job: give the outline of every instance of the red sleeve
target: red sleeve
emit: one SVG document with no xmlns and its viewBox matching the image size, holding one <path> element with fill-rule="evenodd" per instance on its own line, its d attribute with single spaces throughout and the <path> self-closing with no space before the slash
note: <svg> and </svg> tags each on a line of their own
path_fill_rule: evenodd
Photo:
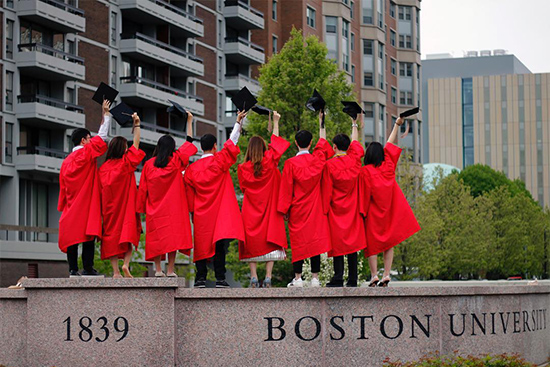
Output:
<svg viewBox="0 0 550 367">
<path fill-rule="evenodd" d="M 370 205 L 371 188 L 370 185 L 370 178 L 363 169 L 359 176 L 359 205 L 360 213 L 363 217 L 367 216 Z"/>
<path fill-rule="evenodd" d="M 104 154 L 107 150 L 107 145 L 105 141 L 100 137 L 96 136 L 92 138 L 88 144 L 84 145 L 85 153 L 87 157 L 93 158 L 97 158 Z"/>
<path fill-rule="evenodd" d="M 175 156 L 178 158 L 182 165 L 182 170 L 186 168 L 189 164 L 189 158 L 195 154 L 196 154 L 198 150 L 196 146 L 195 145 L 191 143 L 186 141 L 175 153 Z"/>
<path fill-rule="evenodd" d="M 357 141 L 352 141 L 347 151 L 347 155 L 359 160 L 364 156 L 364 151 L 362 145 Z"/>
<path fill-rule="evenodd" d="M 136 168 L 141 162 L 145 157 L 145 152 L 139 149 L 137 149 L 132 145 L 127 151 L 124 156 L 124 159 L 126 163 L 130 165 L 133 170 L 137 169 Z"/>
<path fill-rule="evenodd" d="M 67 202 L 66 197 L 66 192 L 64 184 L 63 176 L 64 174 L 62 169 L 59 178 L 59 183 L 60 187 L 58 203 L 58 208 L 57 206 L 58 211 L 62 212 L 63 211 L 65 207 Z"/>
<path fill-rule="evenodd" d="M 312 154 L 323 161 L 325 161 L 330 158 L 335 154 L 334 151 L 329 142 L 322 138 L 320 138 L 315 147 Z"/>
<path fill-rule="evenodd" d="M 282 176 L 280 187 L 279 196 L 279 200 L 277 210 L 283 214 L 288 213 L 292 202 L 293 196 L 293 174 L 291 164 L 287 161 L 284 166 Z"/>
<path fill-rule="evenodd" d="M 400 155 L 403 149 L 389 142 L 385 144 L 384 150 L 385 156 L 389 157 L 392 162 L 393 162 L 395 167 L 397 167 L 397 163 L 399 159 Z"/>
<path fill-rule="evenodd" d="M 289 147 L 290 143 L 284 139 L 275 135 L 271 135 L 271 141 L 269 145 L 268 149 L 265 154 L 267 156 L 272 158 L 277 165 L 282 156 Z"/>
<path fill-rule="evenodd" d="M 241 165 L 239 165 L 237 171 L 238 179 L 241 192 L 244 194 L 246 189 L 243 181 Z"/>
<path fill-rule="evenodd" d="M 148 191 L 147 174 L 148 168 L 147 164 L 142 171 L 140 179 L 137 200 L 136 207 L 136 211 L 139 213 L 146 213 L 146 203 Z"/>
<path fill-rule="evenodd" d="M 333 186 L 332 179 L 329 168 L 328 164 L 324 166 L 321 184 L 321 193 L 323 201 L 323 208 L 324 214 L 328 214 L 330 207 L 332 198 L 332 194 Z"/>
<path fill-rule="evenodd" d="M 236 162 L 238 154 L 240 153 L 239 147 L 234 144 L 232 140 L 228 139 L 225 143 L 221 151 L 214 155 L 216 161 L 222 170 L 222 171 L 226 171 Z"/>
<path fill-rule="evenodd" d="M 184 174 L 184 180 L 186 196 L 187 197 L 188 211 L 193 214 L 194 210 L 195 190 L 193 186 L 193 183 L 191 177 L 191 173 L 188 169 Z"/>
</svg>

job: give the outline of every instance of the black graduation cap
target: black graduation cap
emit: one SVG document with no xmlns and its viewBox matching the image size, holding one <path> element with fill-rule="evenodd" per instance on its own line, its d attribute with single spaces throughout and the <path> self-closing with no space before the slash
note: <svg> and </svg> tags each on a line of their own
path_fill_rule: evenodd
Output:
<svg viewBox="0 0 550 367">
<path fill-rule="evenodd" d="M 245 112 L 249 110 L 256 105 L 257 101 L 256 99 L 248 89 L 247 87 L 243 87 L 232 99 L 233 104 L 236 106 L 239 111 L 245 111 Z"/>
<path fill-rule="evenodd" d="M 91 99 L 98 103 L 102 104 L 104 99 L 110 101 L 112 104 L 119 93 L 117 90 L 102 82 L 101 82 L 99 86 Z"/>
<path fill-rule="evenodd" d="M 315 88 L 314 91 L 312 98 L 311 96 L 306 103 L 306 107 L 310 110 L 312 111 L 316 111 L 323 110 L 326 104 L 327 103 L 325 101 Z"/>
<path fill-rule="evenodd" d="M 358 103 L 354 101 L 341 101 L 341 103 L 344 105 L 343 112 L 347 113 L 354 121 L 357 117 L 357 115 L 363 113 L 362 109 Z"/>
<path fill-rule="evenodd" d="M 178 117 L 183 118 L 187 120 L 188 113 L 186 109 L 179 104 L 173 101 L 169 100 L 168 100 L 172 105 L 167 108 L 167 112 L 172 115 L 174 115 Z"/>
<path fill-rule="evenodd" d="M 123 102 L 121 102 L 121 103 L 111 109 L 110 112 L 114 118 L 120 126 L 124 126 L 132 122 L 133 122 L 132 114 L 134 113 L 133 109 Z"/>
<path fill-rule="evenodd" d="M 258 105 L 256 105 L 251 108 L 251 110 L 260 115 L 270 115 L 271 112 L 272 114 L 272 110 L 266 107 Z"/>
<path fill-rule="evenodd" d="M 407 110 L 401 113 L 399 116 L 402 118 L 408 117 L 417 114 L 419 111 L 419 107 L 415 107 L 415 108 Z"/>
</svg>

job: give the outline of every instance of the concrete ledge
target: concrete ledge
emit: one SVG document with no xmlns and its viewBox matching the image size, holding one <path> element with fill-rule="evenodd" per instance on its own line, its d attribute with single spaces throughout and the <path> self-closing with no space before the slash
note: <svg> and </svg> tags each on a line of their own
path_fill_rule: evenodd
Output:
<svg viewBox="0 0 550 367">
<path fill-rule="evenodd" d="M 96 278 L 91 278 L 84 277 L 80 278 L 50 278 L 28 279 L 23 282 L 23 286 L 27 289 L 49 288 L 60 289 L 71 289 L 78 288 L 82 289 L 93 288 L 176 288 L 184 283 L 184 279 L 172 278 L 143 278 L 123 279 L 104 278 L 100 277 Z"/>
</svg>

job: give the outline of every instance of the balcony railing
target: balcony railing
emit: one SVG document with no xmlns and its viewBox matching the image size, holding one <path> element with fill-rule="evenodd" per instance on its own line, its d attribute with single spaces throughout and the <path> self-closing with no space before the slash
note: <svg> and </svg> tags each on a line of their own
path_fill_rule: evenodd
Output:
<svg viewBox="0 0 550 367">
<path fill-rule="evenodd" d="M 242 79 L 252 84 L 257 85 L 259 86 L 260 84 L 257 80 L 241 74 L 227 74 L 226 73 L 225 78 L 229 80 L 238 79 Z"/>
<path fill-rule="evenodd" d="M 62 1 L 56 0 L 40 0 L 40 1 L 45 3 L 51 5 L 78 16 L 84 17 L 85 12 L 81 9 L 73 6 Z"/>
<path fill-rule="evenodd" d="M 140 77 L 136 76 L 130 76 L 128 77 L 121 77 L 120 80 L 122 84 L 127 84 L 134 83 L 141 84 L 160 91 L 172 94 L 177 96 L 181 96 L 182 98 L 193 99 L 200 103 L 203 103 L 203 99 L 201 97 L 191 94 L 186 93 L 186 92 L 157 82 Z"/>
<path fill-rule="evenodd" d="M 20 155 L 24 154 L 29 155 L 38 155 L 62 159 L 66 158 L 69 153 L 59 150 L 44 147 L 36 146 L 27 147 L 26 145 L 22 147 L 17 147 L 17 154 Z"/>
<path fill-rule="evenodd" d="M 84 65 L 84 58 L 68 53 L 58 50 L 50 46 L 45 45 L 40 43 L 29 43 L 25 44 L 19 44 L 18 48 L 20 52 L 39 52 L 62 59 L 77 64 Z"/>
<path fill-rule="evenodd" d="M 148 0 L 157 5 L 165 8 L 180 15 L 193 21 L 200 24 L 203 24 L 203 20 L 187 12 L 182 9 L 175 6 L 167 2 L 160 0 Z"/>
<path fill-rule="evenodd" d="M 19 103 L 39 103 L 69 111 L 80 113 L 84 113 L 84 108 L 81 106 L 56 99 L 40 95 L 21 95 L 17 97 Z"/>
<path fill-rule="evenodd" d="M 185 138 L 188 135 L 182 131 L 180 131 L 148 123 L 140 122 L 140 124 L 144 129 L 155 132 L 164 134 L 168 134 L 179 137 Z"/>
<path fill-rule="evenodd" d="M 240 43 L 252 48 L 260 52 L 264 53 L 264 48 L 252 42 L 241 37 L 226 37 L 225 40 L 226 43 Z"/>
<path fill-rule="evenodd" d="M 133 34 L 121 34 L 121 39 L 137 39 L 145 42 L 165 50 L 176 54 L 183 57 L 187 58 L 192 61 L 198 62 L 202 64 L 203 63 L 203 59 L 193 54 L 184 51 L 178 48 L 160 41 L 153 38 L 140 33 Z"/>
<path fill-rule="evenodd" d="M 263 19 L 264 14 L 258 10 L 252 7 L 248 4 L 242 1 L 236 0 L 226 0 L 224 3 L 226 7 L 234 6 L 238 6 L 247 10 L 258 16 L 262 17 Z"/>
</svg>

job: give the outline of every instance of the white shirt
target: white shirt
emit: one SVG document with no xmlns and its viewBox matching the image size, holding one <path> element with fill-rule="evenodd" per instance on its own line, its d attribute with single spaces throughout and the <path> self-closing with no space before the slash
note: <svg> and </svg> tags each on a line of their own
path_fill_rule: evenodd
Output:
<svg viewBox="0 0 550 367">
<path fill-rule="evenodd" d="M 212 156 L 214 155 L 211 153 L 205 153 L 207 154 L 203 154 L 200 159 Z"/>
<path fill-rule="evenodd" d="M 305 154 L 310 154 L 309 151 L 305 150 L 304 151 L 300 151 L 295 155 L 298 156 Z"/>
<path fill-rule="evenodd" d="M 230 138 L 228 139 L 232 140 L 235 145 L 237 145 L 241 132 L 240 124 L 237 122 L 236 122 L 230 135 Z M 242 122 L 243 126 L 247 121 L 247 118 L 246 116 Z"/>
<path fill-rule="evenodd" d="M 103 119 L 103 123 L 100 127 L 98 132 L 98 136 L 99 136 L 105 141 L 107 141 L 109 131 L 112 118 L 110 115 L 105 115 Z"/>
</svg>

